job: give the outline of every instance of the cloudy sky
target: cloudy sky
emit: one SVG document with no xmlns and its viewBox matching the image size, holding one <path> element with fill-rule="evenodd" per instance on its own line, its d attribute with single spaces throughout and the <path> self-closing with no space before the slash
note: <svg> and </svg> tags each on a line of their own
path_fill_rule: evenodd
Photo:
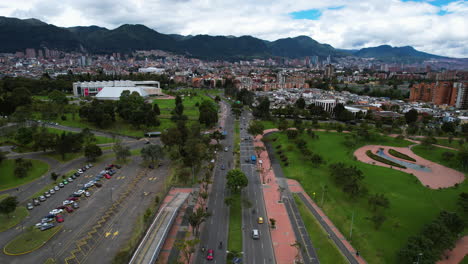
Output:
<svg viewBox="0 0 468 264">
<path fill-rule="evenodd" d="M 358 48 L 389 44 L 395 46 L 411 45 L 419 50 L 445 56 L 468 57 L 468 0 L 336 0 L 332 1 L 316 0 L 13 0 L 0 2 L 0 15 L 21 18 L 36 18 L 60 26 L 78 26 L 97 25 L 112 29 L 123 24 L 143 24 L 162 33 L 227 35 L 250 35 L 267 40 L 304 35 L 309 36 L 320 42 L 330 44 L 337 48 Z"/>
</svg>

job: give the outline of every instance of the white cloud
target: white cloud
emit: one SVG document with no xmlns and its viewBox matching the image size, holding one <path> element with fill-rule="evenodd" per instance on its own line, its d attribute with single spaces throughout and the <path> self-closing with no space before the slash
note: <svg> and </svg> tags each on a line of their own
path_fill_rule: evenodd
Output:
<svg viewBox="0 0 468 264">
<path fill-rule="evenodd" d="M 467 1 L 452 1 L 444 6 L 438 7 L 426 2 L 391 0 L 338 0 L 333 2 L 316 0 L 278 0 L 274 1 L 264 0 L 136 0 L 119 1 L 111 0 L 17 0 L 6 5 L 0 3 L 0 15 L 24 18 L 34 17 L 59 26 L 96 25 L 114 28 L 126 23 L 143 24 L 164 33 L 225 35 L 250 35 L 269 40 L 300 35 L 307 35 L 321 42 L 330 44 L 338 48 L 359 48 L 387 44 L 398 46 L 410 45 L 420 50 L 441 55 L 460 57 L 468 57 L 468 29 L 467 25 L 468 5 Z M 296 20 L 291 17 L 290 13 L 310 9 L 320 9 L 323 15 L 317 20 Z M 437 14 L 441 11 L 446 12 L 443 16 Z M 328 9 L 339 6 L 343 8 Z"/>
</svg>

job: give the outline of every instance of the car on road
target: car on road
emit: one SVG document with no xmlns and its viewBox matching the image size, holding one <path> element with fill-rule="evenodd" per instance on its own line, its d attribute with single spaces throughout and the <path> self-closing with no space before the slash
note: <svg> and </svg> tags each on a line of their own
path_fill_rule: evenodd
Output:
<svg viewBox="0 0 468 264">
<path fill-rule="evenodd" d="M 48 191 L 44 193 L 44 196 L 47 198 L 51 197 L 51 195 Z"/>
<path fill-rule="evenodd" d="M 108 174 L 106 174 L 105 177 L 107 179 L 111 179 L 111 176 Z"/>
<path fill-rule="evenodd" d="M 69 183 L 67 180 L 63 180 L 62 182 L 65 186 L 66 185 Z"/>
<path fill-rule="evenodd" d="M 65 187 L 64 186 L 64 184 L 63 183 L 59 183 L 58 187 L 61 188 Z"/>
<path fill-rule="evenodd" d="M 64 222 L 64 219 L 62 215 L 56 215 L 56 217 L 55 218 L 58 223 L 60 223 Z"/>
<path fill-rule="evenodd" d="M 66 180 L 69 182 L 73 182 L 74 180 L 70 177 Z"/>
<path fill-rule="evenodd" d="M 225 170 L 225 165 L 223 163 L 221 166 L 221 170 Z"/>
<path fill-rule="evenodd" d="M 75 179 L 78 177 L 73 174 L 70 178 Z"/>
<path fill-rule="evenodd" d="M 54 189 L 50 189 L 49 192 L 51 195 L 55 194 L 55 190 Z"/>
<path fill-rule="evenodd" d="M 63 206 L 59 206 L 55 209 L 65 209 L 66 206 L 65 206 L 61 205 Z"/>
<path fill-rule="evenodd" d="M 27 203 L 27 208 L 28 210 L 32 210 L 34 207 L 32 203 Z"/>
<path fill-rule="evenodd" d="M 76 202 L 74 202 L 72 206 L 73 206 L 74 209 L 78 209 L 79 208 L 79 204 Z"/>
<path fill-rule="evenodd" d="M 45 224 L 40 227 L 40 230 L 43 231 L 47 230 L 54 227 L 55 225 L 51 223 L 47 224 Z"/>
<path fill-rule="evenodd" d="M 78 169 L 77 171 L 79 174 L 83 174 L 83 170 L 82 169 Z"/>
<path fill-rule="evenodd" d="M 85 197 L 90 197 L 91 196 L 90 192 L 86 191 L 85 193 Z"/>
<path fill-rule="evenodd" d="M 80 200 L 76 197 L 71 197 L 66 200 L 72 201 L 75 201 Z"/>
<path fill-rule="evenodd" d="M 50 218 L 54 219 L 55 218 L 55 214 L 47 214 L 49 215 L 45 216 L 45 218 Z"/>
<path fill-rule="evenodd" d="M 67 213 L 71 213 L 75 210 L 71 207 L 69 206 L 66 206 L 65 209 L 67 212 Z"/>
<path fill-rule="evenodd" d="M 89 164 L 88 164 L 84 166 L 87 170 L 88 169 L 90 168 Z"/>
<path fill-rule="evenodd" d="M 60 187 L 58 186 L 54 186 L 54 190 L 57 191 L 61 190 L 60 189 Z"/>
<path fill-rule="evenodd" d="M 264 222 L 264 221 L 263 217 L 258 217 L 258 222 L 257 220 L 258 224 L 263 224 Z"/>
<path fill-rule="evenodd" d="M 227 147 L 225 147 L 224 150 L 226 152 L 228 152 L 229 148 Z"/>
<path fill-rule="evenodd" d="M 33 205 L 36 206 L 40 205 L 40 201 L 37 199 L 33 199 Z"/>
<path fill-rule="evenodd" d="M 206 259 L 209 260 L 213 260 L 214 258 L 214 251 L 213 249 L 209 249 L 208 248 L 207 253 Z"/>
<path fill-rule="evenodd" d="M 86 166 L 93 167 L 93 164 L 89 163 L 90 164 L 86 164 L 88 165 Z"/>
<path fill-rule="evenodd" d="M 252 232 L 252 238 L 256 240 L 258 240 L 260 238 L 259 231 L 258 229 L 253 229 Z"/>
<path fill-rule="evenodd" d="M 46 199 L 46 197 L 44 196 L 40 196 L 39 199 L 40 202 L 44 202 Z"/>
<path fill-rule="evenodd" d="M 113 166 L 116 167 L 114 168 L 121 169 L 122 166 L 117 164 Z"/>
<path fill-rule="evenodd" d="M 98 182 L 94 183 L 95 186 L 99 188 L 103 186 L 102 185 L 101 183 L 96 183 Z"/>
<path fill-rule="evenodd" d="M 64 200 L 62 204 L 65 206 L 73 203 L 73 201 L 67 200 L 65 200 L 65 202 Z"/>
</svg>

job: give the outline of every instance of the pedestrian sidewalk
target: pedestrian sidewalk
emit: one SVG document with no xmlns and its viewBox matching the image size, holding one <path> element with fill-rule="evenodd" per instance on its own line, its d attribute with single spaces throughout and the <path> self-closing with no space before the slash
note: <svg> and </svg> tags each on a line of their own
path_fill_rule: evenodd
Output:
<svg viewBox="0 0 468 264">
<path fill-rule="evenodd" d="M 345 256 L 354 258 L 355 262 L 362 264 L 366 264 L 366 261 L 360 256 L 356 256 L 356 250 L 352 246 L 335 226 L 322 210 L 316 204 L 303 189 L 299 182 L 295 180 L 289 179 L 287 180 L 290 191 L 294 193 L 302 193 L 307 201 L 319 215 L 321 219 L 317 219 L 319 223 L 324 223 L 334 234 L 341 242 L 348 252 L 342 252 Z M 336 246 L 341 250 L 343 249 L 339 245 Z M 315 214 L 312 215 L 316 216 Z"/>
<path fill-rule="evenodd" d="M 281 199 L 278 183 L 274 173 L 271 169 L 270 160 L 266 150 L 261 152 L 258 159 L 262 161 L 258 168 L 260 171 L 259 175 L 261 183 L 264 183 L 262 190 L 266 208 L 267 216 L 265 219 L 265 225 L 270 223 L 269 219 L 272 218 L 276 220 L 276 229 L 270 229 L 271 236 L 276 262 L 279 264 L 289 264 L 293 263 L 298 252 L 296 248 L 290 245 L 295 243 L 296 239 L 285 205 L 277 202 Z M 265 147 L 261 140 L 261 136 L 257 136 L 253 146 Z"/>
</svg>

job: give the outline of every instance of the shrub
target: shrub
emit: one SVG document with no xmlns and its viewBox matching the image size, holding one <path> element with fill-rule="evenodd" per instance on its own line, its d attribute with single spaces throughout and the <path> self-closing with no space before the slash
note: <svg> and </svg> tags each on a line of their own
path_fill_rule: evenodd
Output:
<svg viewBox="0 0 468 264">
<path fill-rule="evenodd" d="M 379 156 L 373 153 L 369 150 L 367 150 L 366 153 L 367 156 L 376 161 L 392 166 L 400 168 L 406 169 L 406 167 L 394 162 Z"/>
<path fill-rule="evenodd" d="M 414 162 L 416 161 L 415 159 L 405 154 L 400 152 L 393 149 L 389 149 L 389 153 L 393 156 L 403 159 Z"/>
</svg>

